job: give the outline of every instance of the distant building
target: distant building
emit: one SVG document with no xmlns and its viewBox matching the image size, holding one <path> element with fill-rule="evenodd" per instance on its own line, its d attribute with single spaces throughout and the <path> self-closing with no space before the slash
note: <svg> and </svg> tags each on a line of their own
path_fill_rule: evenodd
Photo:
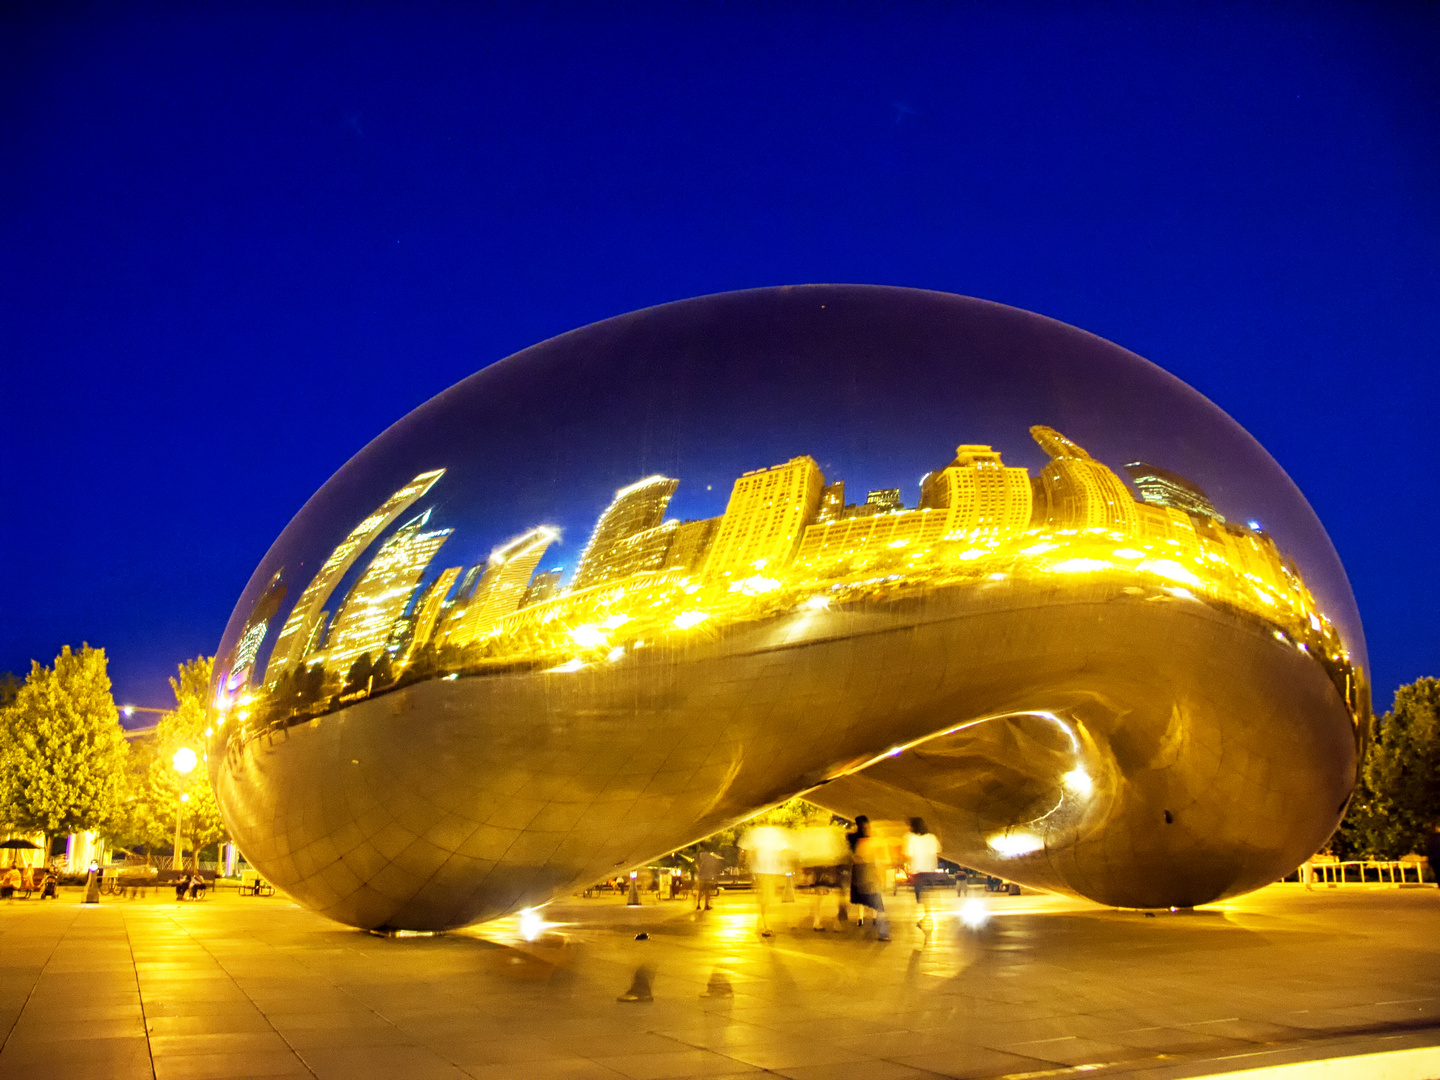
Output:
<svg viewBox="0 0 1440 1080">
<path fill-rule="evenodd" d="M 254 606 L 236 645 L 233 658 L 221 664 L 227 676 L 231 673 L 243 673 L 239 681 L 239 686 L 248 683 L 252 674 L 252 667 L 261 646 L 268 632 L 270 621 L 276 614 L 287 593 L 287 587 L 281 580 L 282 571 L 277 571 L 270 580 L 260 598 Z"/>
<path fill-rule="evenodd" d="M 628 537 L 615 546 L 612 561 L 613 577 L 617 579 L 641 572 L 660 570 L 664 565 L 679 524 L 673 520 Z"/>
<path fill-rule="evenodd" d="M 327 640 L 321 660 L 328 675 L 344 675 L 356 658 L 367 653 L 373 663 L 387 645 L 396 622 L 403 614 L 424 571 L 453 530 L 423 531 L 431 515 L 428 510 L 404 525 L 383 544 L 347 597 Z"/>
<path fill-rule="evenodd" d="M 1143 501 L 1154 506 L 1169 507 L 1200 516 L 1210 517 L 1223 522 L 1224 518 L 1217 510 L 1204 491 L 1188 479 L 1166 469 L 1143 462 L 1134 462 L 1123 466 L 1140 493 Z"/>
<path fill-rule="evenodd" d="M 932 545 L 945 537 L 949 515 L 945 510 L 928 508 L 908 511 L 874 514 L 861 514 L 813 525 L 806 529 L 795 558 L 796 568 L 807 571 L 823 571 L 849 561 L 863 562 L 876 555 L 894 553 L 895 549 Z"/>
<path fill-rule="evenodd" d="M 824 478 L 816 462 L 810 456 L 799 456 L 779 466 L 747 473 L 736 480 L 725 512 L 721 520 L 705 566 L 706 576 L 748 576 L 787 565 L 797 549 L 804 528 L 814 520 L 819 508 Z"/>
<path fill-rule="evenodd" d="M 678 525 L 671 540 L 664 565 L 664 569 L 677 569 L 691 574 L 704 564 L 714 538 L 716 530 L 722 518 L 717 517 L 684 522 Z"/>
<path fill-rule="evenodd" d="M 987 445 L 963 444 L 957 447 L 955 460 L 944 469 L 928 475 L 922 485 L 920 504 L 922 508 L 943 509 L 947 511 L 946 534 L 1007 536 L 1020 534 L 1028 527 L 1032 514 L 1032 490 L 1028 473 L 1024 467 L 1004 466 L 1000 454 Z"/>
<path fill-rule="evenodd" d="M 278 635 L 266 668 L 265 681 L 268 686 L 274 684 L 284 672 L 298 666 L 316 639 L 317 625 L 323 622 L 323 609 L 333 590 L 373 538 L 428 492 L 444 473 L 444 468 L 419 474 L 394 494 L 374 512 L 357 525 L 328 558 L 301 594 Z"/>
<path fill-rule="evenodd" d="M 845 486 L 844 481 L 837 481 L 823 487 L 821 495 L 820 505 L 816 520 L 821 523 L 838 520 L 845 516 Z"/>
<path fill-rule="evenodd" d="M 533 604 L 542 603 L 550 599 L 558 593 L 563 575 L 563 568 L 556 568 L 535 575 L 530 584 L 521 602 L 520 607 L 527 607 Z"/>
<path fill-rule="evenodd" d="M 460 573 L 461 567 L 451 567 L 445 569 L 415 605 L 413 629 L 404 659 L 407 664 L 430 639 L 443 612 L 446 598 Z"/>
<path fill-rule="evenodd" d="M 927 476 L 922 484 L 921 507 L 913 511 L 886 509 L 898 502 L 898 490 L 874 492 L 862 511 L 836 521 L 818 522 L 806 529 L 796 560 L 797 567 L 818 572 L 846 561 L 864 563 L 873 557 L 903 549 L 925 548 L 949 536 L 1010 536 L 1024 532 L 1031 518 L 1031 490 L 1027 469 L 1003 465 L 999 454 L 989 446 L 961 445 L 951 466 Z"/>
<path fill-rule="evenodd" d="M 627 573 L 625 562 L 632 553 L 623 547 L 624 542 L 635 535 L 657 527 L 662 523 L 665 509 L 678 484 L 678 480 L 656 475 L 641 480 L 617 491 L 612 501 L 598 521 L 590 539 L 580 558 L 571 588 L 581 589 L 623 576 Z"/>
<path fill-rule="evenodd" d="M 541 526 L 520 536 L 492 552 L 472 596 L 453 612 L 446 635 L 446 644 L 463 647 L 487 635 L 499 620 L 517 610 L 528 586 L 532 574 L 548 547 L 559 535 L 552 527 Z"/>
<path fill-rule="evenodd" d="M 869 512 L 876 513 L 884 513 L 902 511 L 904 507 L 899 488 L 894 489 L 883 489 L 868 491 L 865 506 L 873 509 Z"/>
<path fill-rule="evenodd" d="M 1038 425 L 1030 429 L 1031 436 L 1052 458 L 1041 472 L 1035 491 L 1036 504 L 1033 516 L 1035 523 L 1051 529 L 1074 529 L 1100 528 L 1133 533 L 1138 523 L 1137 504 L 1123 480 L 1105 465 L 1091 457 L 1085 449 L 1053 429 Z"/>
</svg>

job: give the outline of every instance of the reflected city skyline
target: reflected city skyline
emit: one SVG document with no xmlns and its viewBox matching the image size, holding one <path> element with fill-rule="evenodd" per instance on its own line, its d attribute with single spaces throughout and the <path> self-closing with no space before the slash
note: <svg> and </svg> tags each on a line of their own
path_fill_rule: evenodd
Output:
<svg viewBox="0 0 1440 1080">
<path fill-rule="evenodd" d="M 443 496 L 444 468 L 421 472 L 362 520 L 329 555 L 282 625 L 261 681 L 253 673 L 288 588 L 284 569 L 275 573 L 218 678 L 217 721 L 233 716 L 251 735 L 320 716 L 370 696 L 431 678 L 474 676 L 515 668 L 565 670 L 618 662 L 635 649 L 678 648 L 726 626 L 800 608 L 831 607 L 861 597 L 872 603 L 944 588 L 990 589 L 1006 581 L 1049 581 L 1054 588 L 1119 584 L 1128 594 L 1150 589 L 1181 600 L 1224 606 L 1257 621 L 1324 667 L 1359 723 L 1362 681 L 1334 624 L 1317 605 L 1297 566 L 1263 529 L 1226 520 L 1197 485 L 1162 466 L 1136 461 L 1123 466 L 1136 491 L 1114 470 L 1054 428 L 1035 424 L 1028 432 L 1050 459 L 1039 473 L 1007 463 L 990 444 L 959 444 L 952 462 L 921 477 L 917 506 L 906 507 L 900 489 L 872 489 L 862 503 L 845 502 L 845 478 L 828 478 L 808 454 L 736 477 L 724 513 L 695 521 L 664 520 L 664 511 L 684 479 L 652 474 L 620 488 L 601 512 L 566 584 L 563 568 L 537 572 L 547 550 L 561 538 L 558 526 L 536 523 L 473 566 L 436 564 L 452 528 L 429 528 L 433 505 L 396 527 L 331 610 L 323 606 L 389 526 L 433 491 Z"/>
</svg>

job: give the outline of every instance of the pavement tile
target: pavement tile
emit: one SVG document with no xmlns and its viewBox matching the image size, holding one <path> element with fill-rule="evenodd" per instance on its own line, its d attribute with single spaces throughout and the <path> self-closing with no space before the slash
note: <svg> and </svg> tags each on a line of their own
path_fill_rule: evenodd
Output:
<svg viewBox="0 0 1440 1080">
<path fill-rule="evenodd" d="M 1297 1027 L 1280 1025 L 1264 1021 L 1234 1018 L 1225 1020 L 1205 1022 L 1184 1025 L 1184 1030 L 1254 1043 L 1290 1042 L 1307 1037 L 1312 1034 Z"/>
<path fill-rule="evenodd" d="M 514 1080 L 521 1075 L 526 1080 L 623 1080 L 624 1075 L 588 1059 L 578 1058 L 560 1058 L 527 1063 L 523 1073 L 517 1073 L 514 1064 L 490 1064 L 464 1067 L 466 1074 L 476 1080 Z"/>
<path fill-rule="evenodd" d="M 12 1029 L 8 1045 L 36 1043 L 49 1044 L 60 1042 L 71 1043 L 113 1039 L 145 1035 L 144 1020 L 138 1011 L 125 1018 L 76 1020 L 53 1013 L 46 1017 L 32 1019 L 26 1012 Z"/>
<path fill-rule="evenodd" d="M 1007 1044 L 990 1048 L 1027 1057 L 1056 1062 L 1072 1066 L 1106 1064 L 1153 1056 L 1153 1052 L 1145 1049 L 1095 1041 L 1078 1037 L 1063 1037 L 1049 1039 Z"/>
<path fill-rule="evenodd" d="M 1053 1070 L 1056 1064 L 1052 1061 L 1005 1053 L 978 1046 L 964 1046 L 940 1052 L 895 1058 L 897 1063 L 958 1080 L 1002 1075 L 1014 1073 L 1044 1072 Z"/>
<path fill-rule="evenodd" d="M 267 1033 L 273 1030 L 271 1023 L 257 1010 L 242 1011 L 238 1009 L 199 1015 L 175 1016 L 148 1016 L 146 1022 L 146 1027 L 152 1038 L 172 1036 L 242 1033 Z"/>
<path fill-rule="evenodd" d="M 832 1065 L 873 1060 L 876 1055 L 844 1048 L 827 1041 L 790 1038 L 774 1043 L 740 1047 L 729 1047 L 724 1050 L 725 1055 L 747 1064 L 768 1070 L 779 1070 L 809 1066 Z"/>
<path fill-rule="evenodd" d="M 247 1080 L 265 1077 L 310 1077 L 311 1073 L 294 1053 L 287 1050 L 274 1052 L 194 1054 L 155 1057 L 154 1062 L 155 1080 Z"/>
<path fill-rule="evenodd" d="M 273 1031 L 215 1032 L 168 1035 L 150 1034 L 151 1055 L 157 1058 L 201 1054 L 232 1054 L 273 1053 L 286 1052 L 291 1049 L 282 1037 Z"/>
<path fill-rule="evenodd" d="M 681 1078 L 726 1076 L 761 1071 L 733 1058 L 704 1050 L 691 1050 L 677 1052 L 595 1058 L 597 1062 L 633 1080 L 677 1080 Z"/>
<path fill-rule="evenodd" d="M 253 1003 L 242 995 L 237 994 L 222 997 L 210 998 L 147 998 L 144 1003 L 144 1013 L 147 1020 L 164 1016 L 217 1016 L 229 1014 L 252 1015 L 257 1011 Z"/>
<path fill-rule="evenodd" d="M 370 1080 L 374 1078 L 403 1077 L 407 1080 L 463 1080 L 464 1074 L 460 1069 L 418 1044 L 390 1046 L 354 1047 L 321 1047 L 302 1051 L 299 1056 L 319 1080 Z"/>
<path fill-rule="evenodd" d="M 366 1025 L 288 1028 L 277 1028 L 285 1043 L 297 1051 L 317 1050 L 327 1048 L 417 1045 L 414 1037 L 388 1024 L 376 1020 Z M 438 1052 L 443 1044 L 427 1040 L 424 1045 Z"/>
<path fill-rule="evenodd" d="M 368 1026 L 393 1027 L 371 1011 L 352 1006 L 346 1009 L 315 1011 L 275 1011 L 267 1010 L 262 1014 L 277 1030 L 288 1031 L 337 1028 L 361 1029 Z"/>
<path fill-rule="evenodd" d="M 143 1063 L 148 1073 L 150 1060 L 147 1041 L 143 1035 L 136 1037 L 110 1038 L 68 1041 L 34 1041 L 19 1043 L 11 1038 L 0 1055 L 0 1076 L 20 1075 L 36 1068 L 42 1069 L 47 1076 L 70 1076 L 72 1070 L 89 1067 L 92 1063 L 112 1062 L 117 1069 L 127 1069 L 136 1063 Z"/>
<path fill-rule="evenodd" d="M 779 1074 L 790 1080 L 934 1080 L 935 1073 L 891 1061 L 871 1060 L 838 1064 L 816 1065 L 778 1070 Z"/>
</svg>

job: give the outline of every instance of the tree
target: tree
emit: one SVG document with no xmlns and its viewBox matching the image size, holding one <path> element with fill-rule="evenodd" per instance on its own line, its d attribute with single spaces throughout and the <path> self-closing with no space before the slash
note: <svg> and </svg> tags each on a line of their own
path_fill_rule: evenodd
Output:
<svg viewBox="0 0 1440 1080">
<path fill-rule="evenodd" d="M 82 832 L 107 826 L 119 809 L 128 749 L 111 692 L 105 652 L 84 644 L 78 652 L 65 645 L 52 670 L 35 662 L 14 700 L 0 715 L 0 815 L 18 829 L 49 834 Z"/>
<path fill-rule="evenodd" d="M 177 702 L 174 710 L 163 715 L 154 733 L 134 747 L 123 814 L 117 818 L 112 839 L 122 846 L 146 845 L 152 849 L 168 849 L 173 843 L 176 815 L 183 794 L 182 843 L 195 854 L 226 836 L 204 758 L 209 732 L 206 709 L 214 657 L 200 657 L 178 665 L 178 676 L 169 680 Z M 182 747 L 190 747 L 201 759 L 201 764 L 186 776 L 174 769 L 174 754 Z"/>
<path fill-rule="evenodd" d="M 1372 743 L 1349 813 L 1337 836 L 1337 846 L 1350 849 L 1344 853 L 1393 858 L 1420 851 L 1431 825 L 1440 820 L 1440 680 L 1426 677 L 1397 689 L 1392 709 L 1377 720 Z"/>
</svg>

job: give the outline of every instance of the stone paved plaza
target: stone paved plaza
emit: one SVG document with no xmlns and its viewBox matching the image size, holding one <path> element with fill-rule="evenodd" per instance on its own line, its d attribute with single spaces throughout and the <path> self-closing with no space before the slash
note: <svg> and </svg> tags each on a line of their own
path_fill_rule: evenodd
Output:
<svg viewBox="0 0 1440 1080">
<path fill-rule="evenodd" d="M 1440 890 L 1352 888 L 1315 891 L 1280 885 L 1214 908 L 1149 916 L 1045 897 L 995 898 L 985 927 L 968 930 L 950 909 L 927 941 L 905 896 L 893 900 L 894 941 L 879 943 L 867 929 L 812 932 L 807 898 L 781 906 L 773 938 L 757 936 L 753 900 L 737 894 L 700 918 L 679 901 L 627 910 L 617 898 L 566 901 L 545 911 L 550 923 L 529 942 L 515 920 L 436 938 L 383 939 L 330 924 L 281 898 L 239 898 L 232 892 L 181 905 L 157 895 L 84 907 L 73 890 L 57 901 L 0 903 L 0 1077 L 197 1079 L 214 1077 L 427 1078 L 661 1078 L 777 1075 L 802 1080 L 1067 1075 L 1192 1076 L 1271 1063 L 1440 1043 Z M 649 986 L 654 1000 L 622 1003 L 620 996 Z"/>
</svg>

